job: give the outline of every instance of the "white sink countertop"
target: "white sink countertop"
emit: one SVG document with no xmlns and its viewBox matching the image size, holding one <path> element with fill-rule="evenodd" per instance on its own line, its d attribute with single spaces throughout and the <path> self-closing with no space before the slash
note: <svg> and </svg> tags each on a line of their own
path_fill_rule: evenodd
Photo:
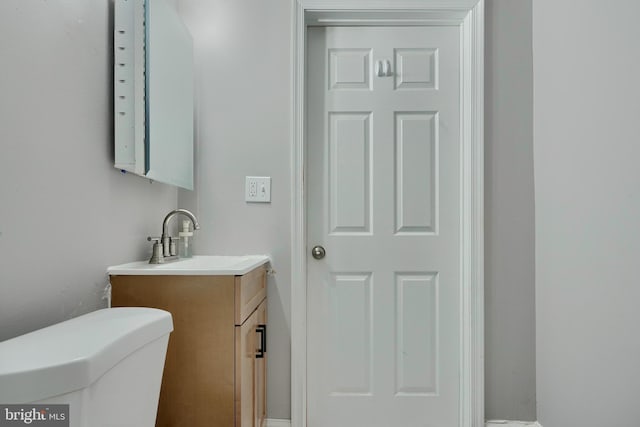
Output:
<svg viewBox="0 0 640 427">
<path fill-rule="evenodd" d="M 108 267 L 106 272 L 110 275 L 242 275 L 247 273 L 253 269 L 269 262 L 270 258 L 266 255 L 247 255 L 243 256 L 197 256 L 169 261 L 163 264 L 149 264 L 148 260 L 129 263 Z"/>
</svg>

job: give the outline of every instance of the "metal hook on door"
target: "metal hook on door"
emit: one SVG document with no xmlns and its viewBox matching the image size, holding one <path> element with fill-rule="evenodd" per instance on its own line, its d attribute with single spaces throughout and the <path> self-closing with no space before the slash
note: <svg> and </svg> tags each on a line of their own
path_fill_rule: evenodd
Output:
<svg viewBox="0 0 640 427">
<path fill-rule="evenodd" d="M 393 73 L 391 69 L 391 65 L 390 60 L 386 59 L 384 63 L 384 75 L 387 76 L 393 76 Z"/>
<path fill-rule="evenodd" d="M 380 60 L 376 62 L 376 74 L 378 77 L 393 76 L 393 73 L 391 69 L 391 65 L 390 60 L 386 59 L 388 60 Z"/>
<path fill-rule="evenodd" d="M 379 77 L 381 77 L 385 76 L 383 61 L 380 60 L 376 62 L 376 75 Z"/>
</svg>

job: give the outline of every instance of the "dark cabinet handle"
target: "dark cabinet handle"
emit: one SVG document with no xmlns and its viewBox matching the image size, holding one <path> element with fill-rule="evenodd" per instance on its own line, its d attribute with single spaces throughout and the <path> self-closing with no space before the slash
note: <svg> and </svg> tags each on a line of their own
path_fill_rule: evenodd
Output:
<svg viewBox="0 0 640 427">
<path fill-rule="evenodd" d="M 256 358 L 264 358 L 264 356 L 267 350 L 267 335 L 266 324 L 261 324 L 256 327 L 256 332 L 261 334 L 261 345 L 256 354 Z"/>
</svg>

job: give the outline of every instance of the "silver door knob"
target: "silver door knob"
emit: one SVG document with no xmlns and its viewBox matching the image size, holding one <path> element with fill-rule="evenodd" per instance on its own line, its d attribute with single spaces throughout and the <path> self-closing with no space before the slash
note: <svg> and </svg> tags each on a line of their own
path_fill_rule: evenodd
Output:
<svg viewBox="0 0 640 427">
<path fill-rule="evenodd" d="M 313 258 L 318 260 L 324 258 L 326 254 L 326 253 L 325 249 L 321 246 L 317 245 L 312 248 L 312 254 Z"/>
</svg>

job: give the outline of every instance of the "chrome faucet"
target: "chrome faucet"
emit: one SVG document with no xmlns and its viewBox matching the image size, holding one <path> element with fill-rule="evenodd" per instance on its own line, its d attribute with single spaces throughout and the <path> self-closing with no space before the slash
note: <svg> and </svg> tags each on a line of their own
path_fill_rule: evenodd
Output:
<svg viewBox="0 0 640 427">
<path fill-rule="evenodd" d="M 175 251 L 170 251 L 171 243 L 171 237 L 169 236 L 168 227 L 169 222 L 175 215 L 182 214 L 188 217 L 192 222 L 194 230 L 198 230 L 200 227 L 197 219 L 193 213 L 185 209 L 177 209 L 168 213 L 165 218 L 163 222 L 162 240 L 163 252 L 164 256 L 171 256 L 176 255 Z"/>
<path fill-rule="evenodd" d="M 160 264 L 165 262 L 165 258 L 170 257 L 175 257 L 177 254 L 175 243 L 176 238 L 169 235 L 168 226 L 171 219 L 178 214 L 182 214 L 186 216 L 191 220 L 194 230 L 198 230 L 200 227 L 197 219 L 193 213 L 185 209 L 176 209 L 167 214 L 163 221 L 162 234 L 160 238 L 154 237 L 148 237 L 147 241 L 154 241 L 153 249 L 153 253 L 149 263 L 154 264 Z"/>
</svg>

